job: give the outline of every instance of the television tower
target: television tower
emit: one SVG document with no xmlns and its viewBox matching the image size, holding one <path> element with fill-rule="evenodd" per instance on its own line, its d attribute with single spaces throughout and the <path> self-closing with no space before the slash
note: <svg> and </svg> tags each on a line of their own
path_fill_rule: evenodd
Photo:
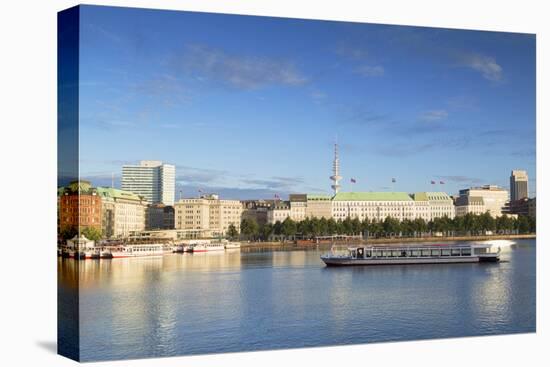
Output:
<svg viewBox="0 0 550 367">
<path fill-rule="evenodd" d="M 337 194 L 341 186 L 339 182 L 342 178 L 343 177 L 339 175 L 339 166 L 338 149 L 338 145 L 336 142 L 334 145 L 334 150 L 333 171 L 333 175 L 329 178 L 333 181 L 333 185 L 330 187 L 334 190 L 334 194 Z"/>
</svg>

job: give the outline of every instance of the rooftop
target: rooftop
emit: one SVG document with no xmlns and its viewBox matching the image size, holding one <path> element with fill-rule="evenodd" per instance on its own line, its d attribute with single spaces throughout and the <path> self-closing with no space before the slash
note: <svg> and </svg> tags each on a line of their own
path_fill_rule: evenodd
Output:
<svg viewBox="0 0 550 367">
<path fill-rule="evenodd" d="M 451 201 L 452 199 L 447 193 L 443 192 L 417 192 L 412 194 L 413 197 L 415 201 Z"/>
<path fill-rule="evenodd" d="M 342 192 L 335 195 L 333 199 L 335 201 L 412 201 L 412 199 L 408 193 L 402 192 Z"/>
<path fill-rule="evenodd" d="M 124 190 L 114 188 L 104 187 L 97 187 L 97 192 L 101 197 L 117 199 L 124 199 L 128 200 L 141 201 L 142 199 L 140 196 L 132 192 Z"/>
</svg>

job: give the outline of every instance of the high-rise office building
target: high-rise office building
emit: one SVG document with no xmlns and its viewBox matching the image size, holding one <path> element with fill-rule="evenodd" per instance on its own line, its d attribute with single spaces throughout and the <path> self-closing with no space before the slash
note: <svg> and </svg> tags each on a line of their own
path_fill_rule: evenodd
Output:
<svg viewBox="0 0 550 367">
<path fill-rule="evenodd" d="M 528 196 L 528 176 L 526 171 L 522 170 L 512 170 L 510 178 L 510 200 L 514 201 L 529 197 Z"/>
<path fill-rule="evenodd" d="M 175 194 L 175 165 L 164 164 L 160 161 L 141 161 L 139 165 L 124 165 L 122 169 L 122 189 L 132 192 L 145 198 L 149 203 L 154 204 L 161 203 L 170 206 L 174 204 Z"/>
</svg>

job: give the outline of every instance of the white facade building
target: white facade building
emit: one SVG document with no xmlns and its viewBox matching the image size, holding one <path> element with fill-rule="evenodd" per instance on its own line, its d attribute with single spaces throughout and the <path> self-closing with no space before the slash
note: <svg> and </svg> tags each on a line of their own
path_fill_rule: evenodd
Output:
<svg viewBox="0 0 550 367">
<path fill-rule="evenodd" d="M 451 219 L 455 217 L 455 206 L 452 198 L 446 192 L 417 192 L 412 195 L 415 202 L 416 209 L 415 217 L 424 219 L 426 222 L 437 218 L 441 218 L 446 216 Z"/>
<path fill-rule="evenodd" d="M 374 219 L 378 221 L 383 221 L 387 216 L 402 220 L 407 219 L 412 220 L 416 217 L 415 202 L 407 193 L 401 192 L 340 192 L 333 197 L 332 202 L 332 217 L 336 220 L 343 220 L 348 217 L 363 220 L 367 218 L 370 220 Z"/>
<path fill-rule="evenodd" d="M 277 221 L 282 222 L 287 218 L 291 217 L 291 209 L 290 202 L 284 201 L 277 201 L 267 212 L 267 224 L 275 224 Z"/>
<path fill-rule="evenodd" d="M 175 203 L 174 207 L 175 215 L 175 229 L 181 229 L 202 231 L 204 233 L 208 233 L 212 236 L 225 235 L 230 225 L 234 225 L 239 232 L 243 208 L 241 202 L 237 200 L 220 200 L 217 195 L 205 195 L 199 198 L 190 198 L 182 199 Z"/>
<path fill-rule="evenodd" d="M 306 194 L 289 194 L 290 208 L 290 218 L 293 220 L 298 222 L 303 220 L 306 218 L 307 196 Z"/>
<path fill-rule="evenodd" d="M 459 216 L 464 215 L 468 213 L 481 214 L 487 211 L 494 217 L 502 216 L 509 198 L 508 191 L 495 185 L 486 185 L 479 187 L 474 187 L 467 189 L 459 190 L 459 197 L 456 202 L 456 215 Z"/>
<path fill-rule="evenodd" d="M 103 235 L 107 238 L 122 238 L 127 237 L 134 232 L 144 231 L 145 227 L 147 202 L 136 194 L 127 191 L 111 188 L 101 187 L 97 187 L 97 194 L 100 196 L 102 204 L 102 229 Z"/>
<path fill-rule="evenodd" d="M 175 165 L 164 164 L 160 161 L 141 161 L 139 165 L 124 165 L 122 169 L 122 189 L 144 197 L 147 201 L 153 204 L 161 203 L 165 205 L 173 205 L 175 197 Z"/>
</svg>

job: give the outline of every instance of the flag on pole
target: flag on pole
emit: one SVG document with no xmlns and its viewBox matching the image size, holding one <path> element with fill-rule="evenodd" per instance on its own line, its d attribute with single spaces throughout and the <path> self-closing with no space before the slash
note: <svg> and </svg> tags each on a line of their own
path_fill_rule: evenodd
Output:
<svg viewBox="0 0 550 367">
<path fill-rule="evenodd" d="M 356 183 L 356 179 L 352 178 L 350 179 L 351 183 Z"/>
<path fill-rule="evenodd" d="M 432 180 L 431 183 L 432 185 L 436 184 L 436 182 Z"/>
<path fill-rule="evenodd" d="M 394 178 L 392 178 L 392 183 L 395 183 L 396 181 L 396 179 Z"/>
<path fill-rule="evenodd" d="M 280 198 L 278 194 L 274 194 L 274 198 L 276 199 L 280 199 Z"/>
<path fill-rule="evenodd" d="M 203 193 L 203 190 L 199 188 L 198 191 L 199 193 Z"/>
<path fill-rule="evenodd" d="M 439 181 L 440 184 L 445 184 L 445 182 L 443 181 Z"/>
</svg>

